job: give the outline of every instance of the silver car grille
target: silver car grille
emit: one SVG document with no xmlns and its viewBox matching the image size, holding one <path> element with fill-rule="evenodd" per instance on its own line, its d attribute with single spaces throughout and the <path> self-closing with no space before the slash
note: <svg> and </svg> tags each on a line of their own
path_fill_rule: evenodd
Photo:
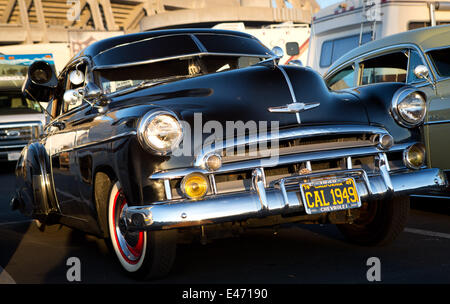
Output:
<svg viewBox="0 0 450 304">
<path fill-rule="evenodd" d="M 154 173 L 149 179 L 163 181 L 167 199 L 180 199 L 184 197 L 180 189 L 182 178 L 192 172 L 199 172 L 209 176 L 211 187 L 206 195 L 214 195 L 252 190 L 252 173 L 255 168 L 260 168 L 264 175 L 266 187 L 275 187 L 277 181 L 281 179 L 300 175 L 306 168 L 308 172 L 316 173 L 350 169 L 361 169 L 369 175 L 380 174 L 378 164 L 381 158 L 387 160 L 389 170 L 403 169 L 402 154 L 404 150 L 410 143 L 395 145 L 387 151 L 382 150 L 378 145 L 377 137 L 389 133 L 383 128 L 364 126 L 330 126 L 326 127 L 316 127 L 288 130 L 280 132 L 278 144 L 278 158 L 274 161 L 270 161 L 269 157 L 271 148 L 270 144 L 264 145 L 269 151 L 259 150 L 253 151 L 249 148 L 253 144 L 250 139 L 236 139 L 235 142 L 219 149 L 209 148 L 198 155 L 192 168 L 178 169 Z M 202 160 L 211 153 L 220 154 L 224 163 L 221 168 L 214 172 L 209 172 L 202 164 Z"/>
<path fill-rule="evenodd" d="M 31 139 L 38 138 L 42 131 L 42 123 L 38 122 L 22 123 L 6 124 L 0 124 L 0 149 L 6 149 L 8 148 L 22 145 L 23 146 L 27 144 Z"/>
</svg>

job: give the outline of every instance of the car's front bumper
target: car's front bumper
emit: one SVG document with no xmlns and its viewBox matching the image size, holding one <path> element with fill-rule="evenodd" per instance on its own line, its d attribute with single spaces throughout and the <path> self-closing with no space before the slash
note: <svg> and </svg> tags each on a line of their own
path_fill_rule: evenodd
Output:
<svg viewBox="0 0 450 304">
<path fill-rule="evenodd" d="M 303 203 L 299 191 L 299 183 L 306 178 L 320 178 L 320 175 L 351 176 L 355 178 L 358 192 L 362 201 L 381 199 L 397 196 L 408 195 L 441 188 L 447 186 L 447 179 L 440 169 L 423 169 L 419 170 L 406 170 L 371 176 L 367 176 L 363 170 L 344 170 L 291 177 L 279 181 L 275 187 L 266 188 L 255 172 L 253 180 L 253 190 L 244 192 L 210 196 L 200 201 L 183 200 L 159 202 L 144 206 L 130 206 L 122 215 L 129 230 L 157 230 L 196 226 L 265 217 L 271 215 L 279 215 L 304 211 Z"/>
</svg>

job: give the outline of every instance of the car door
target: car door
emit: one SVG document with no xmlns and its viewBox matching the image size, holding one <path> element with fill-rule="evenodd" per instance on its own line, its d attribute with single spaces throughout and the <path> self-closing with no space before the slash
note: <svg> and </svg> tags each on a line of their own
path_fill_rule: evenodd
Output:
<svg viewBox="0 0 450 304">
<path fill-rule="evenodd" d="M 435 82 L 435 87 L 428 81 L 411 76 L 409 83 L 418 87 L 426 93 L 428 102 L 428 109 L 427 116 L 425 121 L 424 130 L 429 158 L 429 163 L 432 167 L 436 167 L 445 170 L 450 170 L 450 159 L 447 152 L 450 151 L 450 142 L 449 138 L 450 130 L 450 61 L 450 47 L 428 52 L 427 54 L 429 61 L 432 66 L 430 66 L 424 62 L 425 56 L 421 56 L 417 51 L 411 52 L 410 71 L 413 73 L 415 67 L 421 64 L 427 66 L 429 70 L 430 80 Z"/>
<path fill-rule="evenodd" d="M 78 104 L 70 102 L 64 101 L 63 94 L 69 90 L 74 89 L 74 85 L 70 82 L 69 77 L 71 69 L 70 67 L 60 80 L 62 89 L 60 91 L 57 98 L 54 112 L 56 112 L 57 117 L 51 122 L 47 128 L 47 133 L 46 148 L 50 159 L 53 182 L 56 197 L 62 214 L 68 216 L 83 219 L 83 207 L 79 198 L 79 184 L 80 180 L 76 154 L 76 142 L 77 130 L 80 126 L 76 122 L 85 117 L 88 110 L 88 105 L 80 99 Z M 75 86 L 80 89 L 80 84 Z"/>
</svg>

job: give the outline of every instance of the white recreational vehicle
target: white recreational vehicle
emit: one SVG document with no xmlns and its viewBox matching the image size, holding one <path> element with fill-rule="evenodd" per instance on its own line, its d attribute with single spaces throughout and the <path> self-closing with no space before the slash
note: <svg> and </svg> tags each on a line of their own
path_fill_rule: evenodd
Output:
<svg viewBox="0 0 450 304">
<path fill-rule="evenodd" d="M 309 24 L 298 24 L 290 22 L 270 25 L 262 28 L 249 28 L 245 26 L 243 22 L 236 22 L 234 23 L 221 23 L 214 26 L 213 28 L 239 31 L 247 33 L 257 38 L 266 46 L 271 49 L 277 46 L 283 48 L 284 55 L 280 60 L 280 64 L 287 64 L 292 61 L 299 60 L 305 65 L 308 58 L 309 39 L 311 34 Z"/>
<path fill-rule="evenodd" d="M 401 32 L 417 28 L 450 23 L 450 2 L 414 0 L 348 0 L 326 7 L 317 13 L 313 18 L 311 26 L 311 36 L 310 47 L 307 65 L 311 67 L 322 74 L 329 68 L 334 61 L 350 50 L 370 41 Z"/>
</svg>

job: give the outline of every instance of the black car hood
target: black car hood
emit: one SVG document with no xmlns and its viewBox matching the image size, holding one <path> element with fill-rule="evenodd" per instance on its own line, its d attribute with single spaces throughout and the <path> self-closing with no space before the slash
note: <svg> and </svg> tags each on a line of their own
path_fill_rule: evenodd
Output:
<svg viewBox="0 0 450 304">
<path fill-rule="evenodd" d="M 318 107 L 300 113 L 301 125 L 330 124 L 368 124 L 368 119 L 365 107 L 356 96 L 348 93 L 333 93 L 328 90 L 321 76 L 309 68 L 282 66 L 286 73 L 286 78 L 279 67 L 271 66 L 253 66 L 247 68 L 195 77 L 141 90 L 114 98 L 114 104 L 118 106 L 153 105 L 158 108 L 169 109 L 178 114 L 180 119 L 186 121 L 192 125 L 195 113 L 202 113 L 202 123 L 209 121 L 219 121 L 225 127 L 226 121 L 253 121 L 257 122 L 262 121 L 278 121 L 280 128 L 299 126 L 296 114 L 286 113 L 275 113 L 269 112 L 268 108 L 283 106 L 294 102 L 292 94 L 297 102 L 310 103 L 321 103 Z M 289 88 L 289 80 L 292 86 L 293 95 Z"/>
</svg>

